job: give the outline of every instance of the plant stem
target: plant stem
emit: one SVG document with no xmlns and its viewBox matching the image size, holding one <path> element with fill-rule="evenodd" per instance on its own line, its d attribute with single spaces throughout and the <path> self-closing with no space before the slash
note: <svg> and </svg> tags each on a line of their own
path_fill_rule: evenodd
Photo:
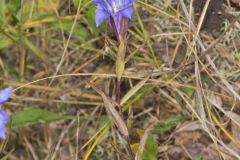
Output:
<svg viewBox="0 0 240 160">
<path fill-rule="evenodd" d="M 120 103 L 121 99 L 121 79 L 117 78 L 116 79 L 116 99 L 117 103 L 121 104 Z M 119 108 L 120 110 L 122 109 L 120 108 Z"/>
<path fill-rule="evenodd" d="M 131 158 L 131 160 L 134 160 L 135 157 L 133 152 L 131 148 L 131 143 L 129 135 L 126 139 L 127 143 L 128 150 Z"/>
</svg>

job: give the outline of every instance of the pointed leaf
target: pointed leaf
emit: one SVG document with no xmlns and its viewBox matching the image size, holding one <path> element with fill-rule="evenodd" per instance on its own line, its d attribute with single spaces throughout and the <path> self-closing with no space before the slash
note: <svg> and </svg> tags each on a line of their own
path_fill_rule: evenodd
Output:
<svg viewBox="0 0 240 160">
<path fill-rule="evenodd" d="M 25 126 L 35 124 L 41 122 L 47 122 L 59 120 L 64 119 L 70 118 L 67 116 L 62 116 L 56 113 L 51 112 L 44 110 L 36 108 L 31 108 L 21 111 L 15 112 L 12 116 L 12 121 L 11 125 L 16 128 Z"/>
<path fill-rule="evenodd" d="M 6 37 L 5 35 L 1 34 L 0 35 L 0 50 L 6 48 L 10 47 L 12 45 L 13 41 Z"/>
<path fill-rule="evenodd" d="M 122 99 L 120 103 L 120 105 L 122 105 L 128 101 L 135 93 L 136 95 L 136 92 L 138 92 L 148 80 L 149 78 L 149 76 L 147 77 L 141 81 L 136 85 L 129 91 L 127 93 Z"/>
<path fill-rule="evenodd" d="M 3 22 L 5 19 L 5 15 L 6 7 L 5 2 L 6 1 L 2 0 L 0 2 L 0 25 L 2 20 Z"/>
<path fill-rule="evenodd" d="M 47 56 L 37 47 L 30 41 L 26 38 L 25 38 L 23 39 L 22 40 L 22 41 L 26 47 L 30 49 L 34 55 L 35 55 L 41 59 L 42 60 L 46 60 L 47 58 Z"/>
</svg>

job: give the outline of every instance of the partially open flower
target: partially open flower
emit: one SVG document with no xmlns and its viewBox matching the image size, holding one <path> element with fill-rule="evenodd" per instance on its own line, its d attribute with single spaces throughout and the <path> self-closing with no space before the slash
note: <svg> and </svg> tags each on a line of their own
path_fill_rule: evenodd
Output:
<svg viewBox="0 0 240 160">
<path fill-rule="evenodd" d="M 5 125 L 9 119 L 10 119 L 8 114 L 4 111 L 1 108 L 0 111 L 0 139 L 5 139 Z M 2 106 L 10 97 L 12 93 L 13 89 L 14 88 L 11 87 L 7 88 L 1 91 L 0 94 L 0 106 Z"/>
<path fill-rule="evenodd" d="M 96 15 L 95 19 L 97 28 L 104 20 L 107 20 L 109 23 L 114 32 L 116 33 L 119 40 L 123 40 L 126 36 L 128 28 L 128 22 L 131 17 L 132 17 L 133 11 L 133 4 L 135 0 L 96 0 L 92 3 L 96 5 L 97 5 Z"/>
</svg>

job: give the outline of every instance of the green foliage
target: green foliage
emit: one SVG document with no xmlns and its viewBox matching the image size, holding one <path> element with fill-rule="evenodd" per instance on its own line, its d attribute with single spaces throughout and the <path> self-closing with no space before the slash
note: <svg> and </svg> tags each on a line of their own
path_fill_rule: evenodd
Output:
<svg viewBox="0 0 240 160">
<path fill-rule="evenodd" d="M 55 10 L 57 10 L 59 6 L 60 1 L 58 0 L 50 0 L 52 1 L 46 0 L 35 0 L 34 4 L 32 1 L 33 0 L 24 0 L 24 2 L 21 8 L 21 12 L 18 13 L 21 18 L 23 22 L 36 19 L 40 19 L 51 15 L 52 16 L 54 15 L 55 17 Z"/>
<path fill-rule="evenodd" d="M 143 155 L 143 160 L 157 160 L 158 146 L 156 139 L 152 136 L 154 135 L 149 135 L 144 148 Z"/>
<path fill-rule="evenodd" d="M 99 28 L 98 30 L 97 26 L 96 28 L 95 19 L 95 13 L 96 7 L 91 5 L 92 6 L 88 6 L 86 9 L 85 15 L 87 18 L 87 20 L 92 31 L 95 36 L 99 35 L 98 34 L 98 32 L 99 30 L 100 29 L 104 27 L 104 22 Z"/>
<path fill-rule="evenodd" d="M 7 3 L 5 0 L 1 0 L 0 3 L 0 26 L 1 28 L 3 24 L 11 23 L 15 24 L 17 23 L 19 19 L 18 14 L 20 10 L 21 6 L 21 1 L 17 0 L 9 0 Z"/>
<path fill-rule="evenodd" d="M 79 3 L 82 3 L 79 5 L 83 6 L 92 2 L 92 0 L 72 0 L 75 7 L 78 7 Z"/>
<path fill-rule="evenodd" d="M 12 127 L 13 127 L 17 128 L 42 122 L 46 122 L 55 121 L 65 119 L 71 118 L 68 116 L 62 116 L 56 113 L 51 112 L 44 110 L 36 108 L 31 108 L 21 111 L 15 112 L 12 116 L 12 124 L 11 122 Z"/>
<path fill-rule="evenodd" d="M 0 22 L 4 20 L 5 20 L 5 13 L 6 7 L 5 2 L 6 1 L 2 0 L 0 2 Z"/>
<path fill-rule="evenodd" d="M 158 139 L 154 138 L 153 134 L 149 133 L 151 134 L 146 135 L 148 136 L 144 146 L 144 148 L 142 154 L 139 147 L 139 143 L 132 144 L 131 147 L 133 151 L 137 154 L 137 158 L 135 159 L 140 160 L 157 160 L 158 146 L 157 140 Z M 144 133 L 144 131 L 140 129 L 137 129 L 137 133 L 139 137 L 142 137 Z"/>
<path fill-rule="evenodd" d="M 189 97 L 192 97 L 195 91 L 195 89 L 190 87 L 183 86 L 179 88 L 180 91 L 185 94 Z M 177 93 L 176 94 L 176 100 L 179 104 L 183 104 L 183 100 L 181 96 Z"/>
<path fill-rule="evenodd" d="M 152 131 L 153 134 L 161 134 L 165 132 L 170 131 L 173 127 L 178 126 L 176 125 L 184 119 L 187 112 L 188 111 L 184 110 L 177 115 L 173 116 L 169 118 L 165 121 L 163 122 L 165 123 L 162 123 L 155 125 L 154 129 Z"/>
<path fill-rule="evenodd" d="M 71 37 L 80 41 L 80 42 L 84 42 L 89 36 L 88 30 L 79 22 L 78 21 L 73 29 L 73 31 Z M 58 22 L 54 23 L 54 29 L 60 30 L 62 26 L 62 28 L 64 30 L 69 36 L 72 29 L 73 23 L 73 21 L 62 21 L 62 25 L 61 27 Z"/>
<path fill-rule="evenodd" d="M 197 154 L 199 155 L 194 156 L 193 159 L 194 160 L 201 160 L 201 158 L 202 160 L 201 155 Z"/>
<path fill-rule="evenodd" d="M 19 0 L 10 0 L 7 5 L 9 12 L 13 14 L 11 15 L 17 15 L 17 14 L 19 11 L 21 7 L 21 1 Z"/>
<path fill-rule="evenodd" d="M 5 35 L 1 34 L 0 35 L 0 50 L 8 47 L 11 45 L 12 45 L 12 40 L 8 39 Z"/>
<path fill-rule="evenodd" d="M 6 1 L 2 0 L 4 1 L 0 1 L 0 28 L 5 32 L 4 34 L 0 33 L 0 50 L 9 47 L 14 44 L 14 41 L 17 41 L 32 52 L 29 52 L 34 55 L 40 59 L 46 61 L 48 57 L 43 53 L 41 49 L 29 40 L 29 35 L 23 34 L 22 29 L 25 23 L 30 20 L 38 19 L 38 22 L 41 26 L 41 20 L 47 17 L 49 18 L 56 19 L 53 23 L 50 24 L 52 29 L 58 30 L 63 29 L 65 33 L 70 34 L 73 24 L 73 20 L 62 20 L 60 25 L 59 21 L 54 12 L 54 8 L 58 9 L 60 0 L 51 0 L 51 4 L 47 1 L 36 0 L 34 3 L 30 0 L 26 0 L 22 3 L 18 0 L 12 0 Z M 83 24 L 82 21 L 78 21 L 73 31 L 72 38 L 82 42 L 86 41 L 89 36 L 89 32 Z M 85 3 L 91 1 L 82 1 Z M 91 13 L 94 14 L 95 12 Z"/>
<path fill-rule="evenodd" d="M 135 95 L 136 96 L 131 99 L 123 106 L 122 111 L 125 112 L 132 104 L 133 106 L 133 102 L 134 103 L 140 99 L 145 95 L 151 92 L 157 85 L 156 86 L 152 86 L 146 89 L 141 92 L 139 92 Z"/>
<path fill-rule="evenodd" d="M 79 7 L 78 6 L 80 2 L 81 1 L 83 0 L 73 0 L 73 3 L 75 7 Z"/>
<path fill-rule="evenodd" d="M 0 160 L 9 160 L 9 158 L 12 154 L 14 150 L 12 148 L 12 150 L 3 156 L 2 156 Z"/>
<path fill-rule="evenodd" d="M 46 60 L 47 58 L 47 56 L 40 50 L 42 49 L 40 49 L 33 44 L 32 42 L 27 39 L 28 38 L 23 37 L 22 42 L 27 48 L 31 50 L 33 54 L 37 56 L 39 58 L 43 60 Z"/>
<path fill-rule="evenodd" d="M 150 77 L 147 77 L 145 78 L 137 84 L 131 89 L 127 92 L 121 100 L 120 105 L 123 105 L 125 103 L 134 95 L 143 87 L 149 78 Z"/>
<path fill-rule="evenodd" d="M 100 116 L 99 118 L 99 122 L 100 126 L 104 126 L 105 124 L 110 122 L 111 121 L 108 116 L 102 115 L 104 116 Z"/>
</svg>

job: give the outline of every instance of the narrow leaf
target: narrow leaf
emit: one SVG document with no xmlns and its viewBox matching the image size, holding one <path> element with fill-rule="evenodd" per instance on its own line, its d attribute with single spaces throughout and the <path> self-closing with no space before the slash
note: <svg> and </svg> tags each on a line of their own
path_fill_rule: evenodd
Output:
<svg viewBox="0 0 240 160">
<path fill-rule="evenodd" d="M 89 32 L 88 31 L 80 22 L 77 22 L 72 32 L 72 37 L 82 42 L 85 42 L 89 36 Z M 68 20 L 66 20 L 61 22 L 62 24 L 60 27 L 58 22 L 53 23 L 54 27 L 54 30 L 60 30 L 61 28 L 62 26 L 62 28 L 65 32 L 66 34 L 70 35 L 71 30 L 73 25 L 73 22 Z"/>
<path fill-rule="evenodd" d="M 151 125 L 151 126 L 146 129 L 145 129 L 144 133 L 142 130 L 138 130 L 138 133 L 141 138 L 140 142 L 138 146 L 138 151 L 137 149 L 135 160 L 144 160 L 142 159 L 151 160 L 157 160 L 158 146 L 157 142 L 151 133 L 150 133 L 154 124 Z"/>
<path fill-rule="evenodd" d="M 89 158 L 89 157 L 96 146 L 99 142 L 109 129 L 109 126 L 105 127 L 104 129 L 95 140 L 93 144 L 91 146 L 86 152 L 86 154 L 84 158 L 84 160 L 88 160 Z"/>
<path fill-rule="evenodd" d="M 129 91 L 128 92 L 122 99 L 120 103 L 120 105 L 122 105 L 128 101 L 135 93 L 136 95 L 136 91 L 137 93 L 143 86 L 147 81 L 149 78 L 149 76 L 147 77 L 141 81 L 136 85 Z"/>
<path fill-rule="evenodd" d="M 31 108 L 21 111 L 15 112 L 12 116 L 12 121 L 11 125 L 16 128 L 25 126 L 38 123 L 41 122 L 46 122 L 59 120 L 63 119 L 67 119 L 69 117 L 67 116 L 62 116 L 56 113 L 51 112 L 36 108 Z"/>
<path fill-rule="evenodd" d="M 1 34 L 0 35 L 0 50 L 3 49 L 4 49 L 11 46 L 13 42 L 11 41 L 13 40 L 8 39 L 5 35 Z"/>
<path fill-rule="evenodd" d="M 0 2 L 0 22 L 5 20 L 5 14 L 6 8 L 5 1 L 3 0 L 1 1 Z"/>
<path fill-rule="evenodd" d="M 47 58 L 47 56 L 37 47 L 30 41 L 26 38 L 23 38 L 22 41 L 26 47 L 30 49 L 34 55 L 35 55 L 41 59 L 42 60 L 46 60 Z"/>
<path fill-rule="evenodd" d="M 182 110 L 179 114 L 172 116 L 167 119 L 162 123 L 160 123 L 156 124 L 151 132 L 153 133 L 151 134 L 162 134 L 166 132 L 171 130 L 171 129 L 175 127 L 183 120 L 184 120 L 188 112 L 186 111 L 188 110 Z"/>
<path fill-rule="evenodd" d="M 2 157 L 1 158 L 0 160 L 9 160 L 11 158 L 9 158 L 12 154 L 14 151 L 14 149 L 13 149 L 7 153 Z"/>
</svg>

